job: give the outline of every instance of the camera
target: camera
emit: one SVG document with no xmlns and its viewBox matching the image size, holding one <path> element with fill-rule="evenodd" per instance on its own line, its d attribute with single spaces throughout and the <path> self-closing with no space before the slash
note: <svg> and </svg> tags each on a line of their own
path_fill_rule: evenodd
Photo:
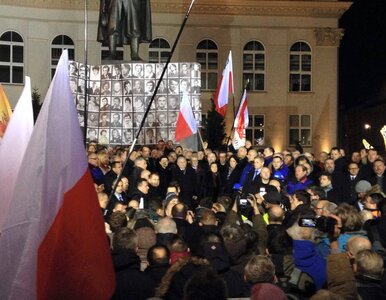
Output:
<svg viewBox="0 0 386 300">
<path fill-rule="evenodd" d="M 328 233 L 333 233 L 334 231 L 335 226 L 337 223 L 336 219 L 329 217 L 321 216 L 317 218 L 300 218 L 298 222 L 299 226 L 304 227 L 316 228 L 317 229 L 323 232 Z"/>
</svg>

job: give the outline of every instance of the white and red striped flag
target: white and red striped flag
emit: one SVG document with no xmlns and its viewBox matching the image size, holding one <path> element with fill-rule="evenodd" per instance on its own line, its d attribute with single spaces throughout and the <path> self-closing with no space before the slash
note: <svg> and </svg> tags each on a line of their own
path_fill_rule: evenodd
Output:
<svg viewBox="0 0 386 300">
<path fill-rule="evenodd" d="M 4 221 L 5 215 L 8 209 L 15 186 L 17 186 L 17 178 L 21 163 L 23 158 L 32 133 L 34 124 L 31 91 L 31 86 L 30 77 L 26 76 L 24 89 L 15 107 L 15 109 L 10 119 L 6 130 L 0 145 L 0 155 L 3 159 L 0 160 L 0 188 L 0 224 Z"/>
<path fill-rule="evenodd" d="M 225 67 L 223 71 L 222 76 L 217 89 L 214 101 L 217 112 L 224 117 L 226 113 L 227 106 L 229 98 L 229 96 L 234 94 L 233 68 L 232 58 L 232 54 L 230 50 Z"/>
<path fill-rule="evenodd" d="M 197 133 L 197 125 L 187 94 L 185 93 L 182 98 L 180 109 L 177 120 L 176 125 L 175 137 L 176 141 L 179 141 L 192 135 L 196 133 Z"/>
<path fill-rule="evenodd" d="M 233 140 L 233 145 L 236 150 L 243 146 L 245 146 L 246 138 L 246 128 L 248 127 L 249 121 L 248 114 L 247 99 L 246 90 L 244 90 L 244 91 L 238 112 L 234 122 L 234 128 L 235 128 Z"/>
<path fill-rule="evenodd" d="M 88 168 L 82 137 L 70 87 L 68 72 L 68 51 L 65 50 L 60 58 L 55 75 L 49 88 L 21 165 L 17 181 L 18 188 L 14 191 L 11 203 L 1 227 L 0 246 L 1 271 L 0 276 L 0 299 L 110 299 L 115 289 L 115 277 L 102 215 Z"/>
</svg>

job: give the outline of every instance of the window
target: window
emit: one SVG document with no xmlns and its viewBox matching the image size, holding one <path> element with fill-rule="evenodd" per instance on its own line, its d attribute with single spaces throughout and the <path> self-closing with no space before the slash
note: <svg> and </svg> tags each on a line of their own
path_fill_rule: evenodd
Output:
<svg viewBox="0 0 386 300">
<path fill-rule="evenodd" d="M 218 65 L 218 48 L 216 44 L 212 41 L 207 39 L 200 42 L 197 47 L 196 54 L 196 61 L 201 64 L 201 90 L 215 90 L 217 87 Z"/>
<path fill-rule="evenodd" d="M 312 65 L 311 54 L 311 48 L 307 43 L 303 42 L 297 42 L 291 46 L 290 51 L 290 62 L 289 87 L 291 92 L 296 92 L 311 91 L 311 69 Z"/>
<path fill-rule="evenodd" d="M 298 142 L 302 145 L 307 146 L 311 146 L 312 135 L 311 124 L 312 124 L 311 115 L 290 115 L 289 118 L 289 142 L 290 146 L 294 146 Z"/>
<path fill-rule="evenodd" d="M 249 122 L 248 126 L 246 130 L 246 139 L 251 141 L 253 145 L 258 145 L 260 146 L 265 144 L 264 137 L 264 127 L 265 119 L 264 115 L 249 115 Z"/>
<path fill-rule="evenodd" d="M 53 40 L 51 46 L 51 79 L 54 76 L 57 64 L 58 64 L 60 57 L 64 49 L 68 49 L 69 60 L 74 60 L 75 55 L 75 49 L 73 40 L 69 37 L 65 35 L 57 35 Z"/>
<path fill-rule="evenodd" d="M 170 45 L 167 40 L 166 40 L 162 38 L 157 38 L 152 41 L 149 46 L 149 62 L 152 63 L 166 63 L 167 60 L 171 49 L 170 50 Z"/>
<path fill-rule="evenodd" d="M 12 31 L 8 31 L 3 33 L 0 37 L 0 82 L 7 83 L 24 83 L 23 69 L 24 71 L 24 47 L 23 38 L 16 32 Z"/>
<path fill-rule="evenodd" d="M 263 91 L 265 87 L 265 51 L 264 47 L 260 42 L 256 41 L 251 41 L 246 44 L 243 51 L 243 85 L 245 86 L 249 79 L 249 90 L 256 91 Z"/>
<path fill-rule="evenodd" d="M 104 41 L 103 43 L 102 41 L 101 54 L 101 59 L 102 61 L 107 59 L 111 59 L 109 57 L 110 55 L 109 51 L 108 42 Z M 116 58 L 113 59 L 115 60 L 123 60 L 124 55 L 124 51 L 123 46 L 117 46 L 116 49 Z"/>
</svg>

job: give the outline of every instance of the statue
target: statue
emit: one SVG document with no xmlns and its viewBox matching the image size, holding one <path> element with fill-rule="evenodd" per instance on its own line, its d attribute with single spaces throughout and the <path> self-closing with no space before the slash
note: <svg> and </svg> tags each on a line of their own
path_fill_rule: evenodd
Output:
<svg viewBox="0 0 386 300">
<path fill-rule="evenodd" d="M 130 44 L 131 55 L 131 59 L 135 61 L 141 60 L 138 53 L 140 43 L 150 43 L 152 39 L 151 14 L 150 0 L 101 0 L 100 5 L 100 12 L 99 17 L 97 41 L 108 43 L 110 55 L 109 59 L 116 59 L 116 47 L 125 44 Z"/>
</svg>

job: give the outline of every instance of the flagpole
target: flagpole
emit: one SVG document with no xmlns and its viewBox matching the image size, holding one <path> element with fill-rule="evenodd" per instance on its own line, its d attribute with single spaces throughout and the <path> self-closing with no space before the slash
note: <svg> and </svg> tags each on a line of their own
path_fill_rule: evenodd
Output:
<svg viewBox="0 0 386 300">
<path fill-rule="evenodd" d="M 240 105 L 242 101 L 244 92 L 244 90 L 246 90 L 249 84 L 249 79 L 247 79 L 246 83 L 243 90 L 242 89 L 241 96 L 238 108 L 236 114 L 234 116 L 234 120 L 233 119 L 231 130 L 226 143 L 227 147 L 229 147 L 229 142 L 231 137 L 234 130 L 234 121 L 238 113 L 240 109 Z"/>
<path fill-rule="evenodd" d="M 113 196 L 120 180 L 121 180 L 123 171 L 129 159 L 130 155 L 134 148 L 136 144 L 137 140 L 144 125 L 144 123 L 150 110 L 152 104 L 158 91 L 160 84 L 166 72 L 168 66 L 175 51 L 178 42 L 182 33 L 194 4 L 195 0 L 191 0 L 190 4 L 188 8 L 181 26 L 169 55 L 156 86 L 150 101 L 145 112 L 135 137 L 128 153 L 121 172 L 119 174 L 109 197 L 109 204 Z M 109 208 L 109 205 L 105 206 Z M 107 212 L 105 209 L 105 214 Z"/>
<path fill-rule="evenodd" d="M 87 113 L 88 99 L 87 100 L 88 95 L 88 91 L 87 87 L 88 83 L 87 77 L 88 77 L 88 42 L 87 43 L 88 37 L 88 0 L 84 0 L 84 66 L 85 70 L 84 91 L 84 97 L 85 101 L 84 110 L 84 122 L 83 133 L 84 143 L 86 147 L 87 135 L 87 125 L 88 117 Z"/>
</svg>

